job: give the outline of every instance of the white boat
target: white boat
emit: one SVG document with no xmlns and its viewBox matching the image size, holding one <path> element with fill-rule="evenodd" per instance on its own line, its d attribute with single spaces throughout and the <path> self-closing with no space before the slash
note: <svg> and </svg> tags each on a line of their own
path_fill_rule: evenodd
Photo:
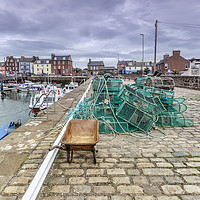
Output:
<svg viewBox="0 0 200 200">
<path fill-rule="evenodd" d="M 57 88 L 56 86 L 52 85 L 47 85 L 43 87 L 42 91 L 40 91 L 40 93 L 35 95 L 33 99 L 31 96 L 29 108 L 33 111 L 31 112 L 36 114 L 40 111 L 45 109 L 56 102 L 57 101 L 64 96 L 64 93 L 62 88 Z"/>
<path fill-rule="evenodd" d="M 65 85 L 65 89 L 66 89 L 65 93 L 68 93 L 72 91 L 76 88 L 78 87 L 78 83 L 76 82 L 70 82 L 70 84 Z"/>
</svg>

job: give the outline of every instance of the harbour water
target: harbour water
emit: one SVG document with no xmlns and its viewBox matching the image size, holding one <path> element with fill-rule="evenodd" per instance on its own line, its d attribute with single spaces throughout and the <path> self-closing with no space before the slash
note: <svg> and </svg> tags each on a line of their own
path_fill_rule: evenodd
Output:
<svg viewBox="0 0 200 200">
<path fill-rule="evenodd" d="M 0 97 L 0 126 L 5 125 L 9 125 L 11 121 L 12 122 L 17 122 L 19 119 L 23 125 L 25 123 L 29 120 L 29 114 L 30 108 L 29 110 L 30 99 L 33 94 L 34 96 L 34 93 L 30 92 L 23 92 L 19 93 L 15 92 L 9 92 L 5 97 L 5 98 Z"/>
</svg>

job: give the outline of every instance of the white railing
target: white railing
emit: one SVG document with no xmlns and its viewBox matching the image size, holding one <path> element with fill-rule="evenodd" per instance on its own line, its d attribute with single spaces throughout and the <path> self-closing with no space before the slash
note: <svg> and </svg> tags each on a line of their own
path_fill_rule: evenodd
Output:
<svg viewBox="0 0 200 200">
<path fill-rule="evenodd" d="M 54 149 L 48 153 L 45 159 L 39 169 L 31 183 L 28 188 L 22 199 L 23 200 L 35 200 L 37 196 L 50 169 L 53 163 L 58 151 L 58 149 Z M 64 133 L 69 122 L 72 118 L 72 116 L 71 116 L 63 128 L 58 137 L 54 143 L 53 146 L 58 145 L 60 145 L 60 141 Z M 90 83 L 79 102 L 79 103 L 83 101 L 86 97 L 86 95 L 88 92 L 91 86 L 92 81 Z"/>
</svg>

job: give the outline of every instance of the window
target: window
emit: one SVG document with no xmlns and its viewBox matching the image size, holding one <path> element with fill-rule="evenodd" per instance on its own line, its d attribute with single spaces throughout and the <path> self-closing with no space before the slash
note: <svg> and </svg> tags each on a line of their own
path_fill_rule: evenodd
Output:
<svg viewBox="0 0 200 200">
<path fill-rule="evenodd" d="M 48 73 L 48 69 L 47 67 L 47 71 Z"/>
<path fill-rule="evenodd" d="M 54 66 L 54 69 L 56 69 L 56 66 Z"/>
<path fill-rule="evenodd" d="M 60 64 L 60 61 L 58 61 L 58 64 Z"/>
<path fill-rule="evenodd" d="M 39 68 L 37 68 L 38 73 L 39 72 Z"/>
<path fill-rule="evenodd" d="M 57 60 L 57 57 L 54 57 L 54 60 Z"/>
<path fill-rule="evenodd" d="M 54 61 L 54 65 L 56 65 L 56 61 Z"/>
<path fill-rule="evenodd" d="M 60 69 L 60 65 L 59 64 L 58 69 Z"/>
<path fill-rule="evenodd" d="M 65 73 L 64 69 L 63 71 L 63 75 Z"/>
<path fill-rule="evenodd" d="M 46 63 L 49 63 L 49 60 L 47 60 Z"/>
<path fill-rule="evenodd" d="M 169 64 L 165 63 L 165 69 L 168 69 L 168 65 Z"/>
<path fill-rule="evenodd" d="M 185 64 L 185 69 L 188 69 L 188 64 Z"/>
<path fill-rule="evenodd" d="M 68 73 L 68 69 L 66 69 L 66 73 Z"/>
<path fill-rule="evenodd" d="M 63 61 L 62 63 L 64 66 L 65 62 L 65 61 Z"/>
<path fill-rule="evenodd" d="M 63 57 L 63 60 L 65 60 L 65 57 Z M 64 62 L 64 61 L 63 61 Z"/>
<path fill-rule="evenodd" d="M 63 69 L 65 69 L 65 66 L 63 66 Z"/>
</svg>

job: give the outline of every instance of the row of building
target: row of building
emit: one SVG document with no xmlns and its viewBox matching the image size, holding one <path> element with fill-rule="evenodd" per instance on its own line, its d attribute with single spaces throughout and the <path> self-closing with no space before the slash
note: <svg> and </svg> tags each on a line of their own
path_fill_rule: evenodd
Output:
<svg viewBox="0 0 200 200">
<path fill-rule="evenodd" d="M 5 75 L 20 73 L 25 74 L 34 74 L 39 75 L 46 74 L 67 75 L 73 74 L 72 73 L 73 68 L 72 63 L 72 59 L 70 55 L 66 56 L 56 56 L 55 54 L 51 54 L 51 58 L 49 59 L 41 59 L 38 57 L 34 56 L 31 58 L 27 58 L 23 56 L 19 57 L 21 58 L 16 58 L 12 56 L 8 56 L 6 57 L 4 62 L 0 62 L 0 73 L 4 74 Z"/>
<path fill-rule="evenodd" d="M 73 68 L 72 59 L 70 55 L 66 56 L 56 56 L 55 54 L 51 54 L 51 59 L 40 59 L 34 56 L 31 58 L 27 58 L 23 56 L 20 58 L 15 58 L 12 56 L 7 56 L 4 62 L 0 62 L 0 73 L 8 75 L 11 74 L 21 73 L 24 74 L 31 74 L 40 75 L 44 74 L 67 75 L 71 75 L 73 72 Z M 115 73 L 129 74 L 139 72 L 144 71 L 142 72 L 151 73 L 155 71 L 152 61 L 143 61 L 143 62 L 131 60 L 118 60 L 117 67 L 111 66 L 105 66 L 103 61 L 92 61 L 90 58 L 87 67 L 87 73 L 90 75 L 97 75 L 108 73 L 116 74 Z M 189 60 L 184 58 L 180 55 L 180 50 L 175 50 L 172 55 L 166 54 L 163 57 L 163 59 L 156 63 L 156 71 L 160 72 L 163 74 L 169 74 L 176 70 L 177 72 L 181 72 L 190 75 L 200 75 L 200 59 L 193 58 Z"/>
<path fill-rule="evenodd" d="M 183 73 L 187 75 L 200 75 L 200 59 L 193 58 L 189 60 L 181 56 L 180 51 L 181 50 L 175 50 L 170 57 L 168 53 L 163 56 L 163 59 L 156 63 L 156 71 L 157 71 L 163 74 L 172 74 L 175 69 L 177 73 L 178 72 Z M 141 70 L 145 71 L 145 69 L 149 69 L 150 73 L 154 71 L 153 61 L 148 61 L 140 62 L 128 60 L 124 60 L 122 61 L 118 61 L 117 67 L 118 73 L 126 74 L 133 73 L 134 73 Z"/>
</svg>

